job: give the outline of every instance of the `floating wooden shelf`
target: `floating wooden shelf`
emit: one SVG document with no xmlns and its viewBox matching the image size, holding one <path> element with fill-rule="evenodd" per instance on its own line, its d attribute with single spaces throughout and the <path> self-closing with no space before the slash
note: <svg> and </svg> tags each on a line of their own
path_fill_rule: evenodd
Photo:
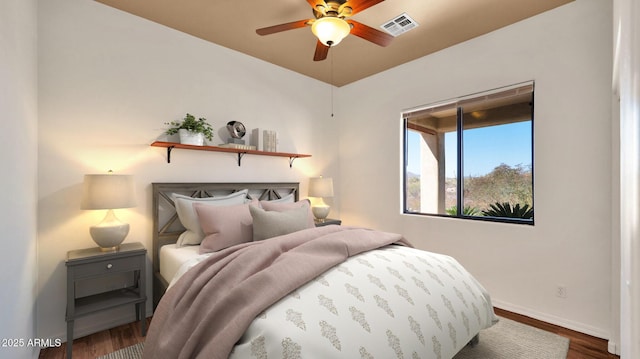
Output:
<svg viewBox="0 0 640 359">
<path fill-rule="evenodd" d="M 171 163 L 171 151 L 174 149 L 182 149 L 204 151 L 219 152 L 236 153 L 237 155 L 238 166 L 241 166 L 241 159 L 245 154 L 280 157 L 289 157 L 289 166 L 292 167 L 293 161 L 298 158 L 311 157 L 309 154 L 302 154 L 278 152 L 274 152 L 253 150 L 239 149 L 214 146 L 203 146 L 189 145 L 172 142 L 155 141 L 150 146 L 167 148 L 167 163 Z"/>
</svg>

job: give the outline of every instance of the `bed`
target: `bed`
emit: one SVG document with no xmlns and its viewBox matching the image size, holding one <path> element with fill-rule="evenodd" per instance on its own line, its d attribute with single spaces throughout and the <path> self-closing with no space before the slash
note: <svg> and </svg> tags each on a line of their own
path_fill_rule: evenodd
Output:
<svg viewBox="0 0 640 359">
<path fill-rule="evenodd" d="M 454 258 L 413 248 L 401 235 L 348 226 L 314 226 L 307 202 L 299 200 L 298 183 L 153 183 L 153 222 L 154 316 L 145 345 L 144 358 L 451 358 L 468 343 L 477 341 L 480 330 L 492 326 L 496 321 L 489 294 Z M 250 219 L 252 234 L 237 232 L 233 236 L 246 238 L 238 243 L 221 243 L 218 236 L 213 248 L 210 240 L 190 245 L 187 234 L 194 225 L 184 216 L 184 201 L 197 213 L 205 238 L 212 239 L 211 221 L 228 224 L 238 218 Z M 210 199 L 244 197 L 245 204 L 216 205 L 210 206 L 190 197 Z"/>
</svg>

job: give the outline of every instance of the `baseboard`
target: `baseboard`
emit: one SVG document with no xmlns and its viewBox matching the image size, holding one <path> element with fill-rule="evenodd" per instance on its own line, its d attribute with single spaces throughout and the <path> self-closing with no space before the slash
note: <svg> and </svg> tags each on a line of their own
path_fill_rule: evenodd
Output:
<svg viewBox="0 0 640 359">
<path fill-rule="evenodd" d="M 607 349 L 609 353 L 614 354 L 620 356 L 621 354 L 619 350 L 618 349 L 618 344 L 610 340 L 608 342 L 608 347 Z"/>
<path fill-rule="evenodd" d="M 545 313 L 538 312 L 527 308 L 498 300 L 492 298 L 492 302 L 494 306 L 499 308 L 529 317 L 565 328 L 589 335 L 599 338 L 609 340 L 610 333 L 602 330 L 602 329 L 587 325 L 583 323 L 572 321 L 559 317 Z M 615 343 L 610 342 L 614 346 L 615 348 Z"/>
</svg>

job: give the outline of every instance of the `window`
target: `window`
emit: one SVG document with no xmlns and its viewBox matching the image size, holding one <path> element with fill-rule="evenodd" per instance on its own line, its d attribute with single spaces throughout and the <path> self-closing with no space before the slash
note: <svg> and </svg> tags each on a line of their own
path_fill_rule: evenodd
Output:
<svg viewBox="0 0 640 359">
<path fill-rule="evenodd" d="M 403 113 L 404 131 L 404 213 L 448 216 L 471 219 L 533 224 L 533 118 L 534 86 L 533 82 L 521 84 L 430 105 Z"/>
</svg>

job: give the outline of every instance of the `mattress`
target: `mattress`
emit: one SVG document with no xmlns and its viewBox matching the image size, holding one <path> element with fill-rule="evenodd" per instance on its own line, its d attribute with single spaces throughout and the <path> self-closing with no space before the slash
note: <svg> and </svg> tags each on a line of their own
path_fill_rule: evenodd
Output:
<svg viewBox="0 0 640 359">
<path fill-rule="evenodd" d="M 188 246 L 178 247 L 174 244 L 166 245 L 161 247 L 159 253 L 160 263 L 159 268 L 161 276 L 169 283 L 174 277 L 184 263 L 199 256 L 199 246 Z"/>
</svg>

